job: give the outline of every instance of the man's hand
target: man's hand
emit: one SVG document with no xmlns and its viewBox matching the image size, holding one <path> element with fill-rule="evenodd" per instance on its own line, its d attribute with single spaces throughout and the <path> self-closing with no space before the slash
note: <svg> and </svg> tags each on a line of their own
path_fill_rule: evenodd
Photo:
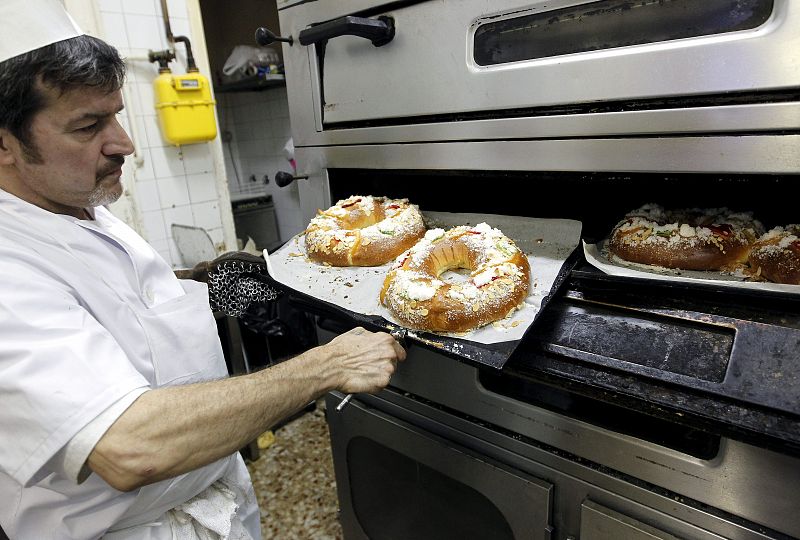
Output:
<svg viewBox="0 0 800 540">
<path fill-rule="evenodd" d="M 212 261 L 200 263 L 190 270 L 176 272 L 177 277 L 208 283 L 211 308 L 216 311 L 221 311 L 233 317 L 240 317 L 253 302 L 264 302 L 276 299 L 281 293 L 267 283 L 265 278 L 268 274 L 265 260 L 261 257 L 244 252 L 229 252 Z"/>
<path fill-rule="evenodd" d="M 347 393 L 375 393 L 387 385 L 396 368 L 397 362 L 405 360 L 406 352 L 396 339 L 387 333 L 381 332 L 373 333 L 359 327 L 338 336 L 323 347 L 333 369 L 339 370 L 340 374 L 337 386 L 340 391 Z"/>
</svg>

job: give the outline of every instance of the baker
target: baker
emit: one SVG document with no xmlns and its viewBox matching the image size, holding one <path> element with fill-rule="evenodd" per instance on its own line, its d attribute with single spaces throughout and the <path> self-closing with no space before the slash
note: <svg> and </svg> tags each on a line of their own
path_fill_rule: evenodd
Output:
<svg viewBox="0 0 800 540">
<path fill-rule="evenodd" d="M 0 441 L 0 526 L 12 539 L 260 538 L 258 508 L 247 470 L 237 450 L 279 421 L 328 391 L 374 392 L 385 386 L 405 352 L 389 335 L 357 329 L 283 363 L 252 375 L 228 378 L 205 283 L 178 279 L 165 261 L 143 239 L 103 207 L 121 197 L 121 166 L 134 147 L 116 118 L 123 108 L 120 90 L 126 70 L 116 50 L 100 40 L 82 34 L 56 0 L 4 0 L 0 5 Z M 247 302 L 225 288 L 247 264 L 234 254 L 206 266 L 216 303 Z M 275 293 L 257 279 L 254 287 L 241 288 L 265 301 Z"/>
</svg>

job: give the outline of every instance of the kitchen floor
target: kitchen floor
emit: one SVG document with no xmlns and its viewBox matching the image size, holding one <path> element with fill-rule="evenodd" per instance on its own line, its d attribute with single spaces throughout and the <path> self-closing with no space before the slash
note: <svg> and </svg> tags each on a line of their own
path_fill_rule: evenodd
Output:
<svg viewBox="0 0 800 540">
<path fill-rule="evenodd" d="M 338 504 L 328 430 L 324 417 L 324 401 L 320 400 L 315 409 L 284 425 L 275 432 L 275 441 L 268 447 L 261 450 L 259 459 L 248 464 L 261 510 L 262 534 L 264 540 L 281 539 L 300 539 L 331 540 L 344 538 L 337 518 Z"/>
</svg>

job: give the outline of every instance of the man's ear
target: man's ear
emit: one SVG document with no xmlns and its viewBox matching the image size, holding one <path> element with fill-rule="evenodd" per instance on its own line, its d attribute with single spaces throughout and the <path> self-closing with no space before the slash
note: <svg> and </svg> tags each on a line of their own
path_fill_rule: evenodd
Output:
<svg viewBox="0 0 800 540">
<path fill-rule="evenodd" d="M 12 143 L 11 140 L 12 135 L 5 129 L 0 129 L 0 165 L 14 165 L 14 154 L 11 150 Z"/>
<path fill-rule="evenodd" d="M 0 128 L 0 166 L 14 165 L 16 158 L 13 149 L 19 145 L 17 138 L 12 135 L 7 129 Z"/>
</svg>

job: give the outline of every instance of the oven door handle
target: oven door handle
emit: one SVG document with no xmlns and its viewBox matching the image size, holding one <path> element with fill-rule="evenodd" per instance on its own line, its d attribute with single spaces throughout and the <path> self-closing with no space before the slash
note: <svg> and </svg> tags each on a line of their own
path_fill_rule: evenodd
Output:
<svg viewBox="0 0 800 540">
<path fill-rule="evenodd" d="M 314 25 L 301 31 L 298 38 L 301 45 L 310 45 L 322 42 L 326 42 L 330 39 L 341 36 L 350 35 L 369 39 L 375 47 L 379 47 L 392 41 L 395 35 L 394 18 L 386 16 L 381 16 L 375 19 L 350 16 L 345 16 L 331 21 Z"/>
</svg>

